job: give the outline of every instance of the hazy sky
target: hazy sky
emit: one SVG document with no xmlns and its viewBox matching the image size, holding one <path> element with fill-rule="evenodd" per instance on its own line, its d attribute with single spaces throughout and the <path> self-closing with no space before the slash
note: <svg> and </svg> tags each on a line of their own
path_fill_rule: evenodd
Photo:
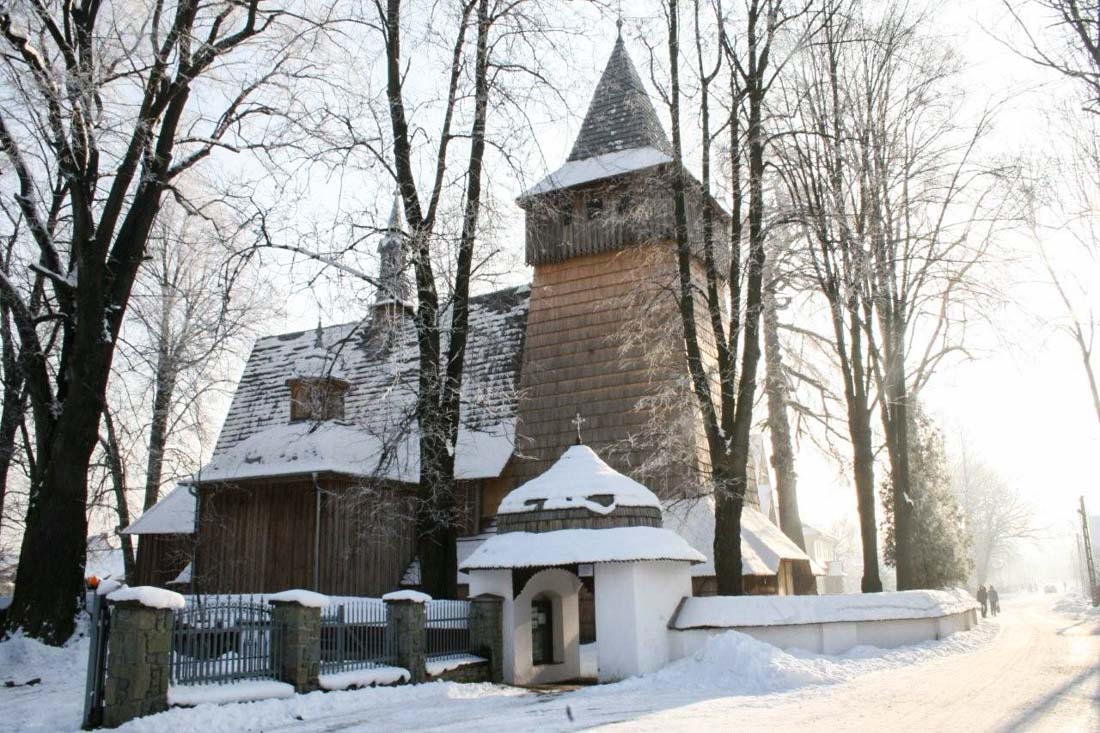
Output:
<svg viewBox="0 0 1100 733">
<path fill-rule="evenodd" d="M 1042 523 L 1064 528 L 1072 519 L 1076 498 L 1083 494 L 1100 513 L 1100 494 L 1095 477 L 1100 449 L 1100 428 L 1092 411 L 1083 371 L 1072 342 L 1055 328 L 1062 311 L 1050 288 L 1042 282 L 1034 247 L 1023 233 L 1003 242 L 1019 259 L 1004 271 L 1000 285 L 1011 302 L 997 309 L 989 325 L 969 333 L 976 360 L 947 365 L 936 376 L 922 398 L 943 427 L 950 449 L 965 439 L 973 452 L 1034 499 Z M 1060 78 L 1023 60 L 1009 46 L 1020 42 L 999 0 L 976 0 L 943 5 L 940 32 L 954 41 L 970 63 L 967 79 L 976 101 L 995 97 L 1004 105 L 997 119 L 997 140 L 1006 154 L 1038 154 L 1056 138 L 1044 115 L 1070 92 Z M 569 55 L 576 64 L 565 90 L 570 109 L 557 117 L 535 118 L 545 167 L 554 168 L 563 161 L 614 40 L 615 28 L 612 18 L 600 19 L 586 8 L 590 34 L 571 37 Z M 855 509 L 854 492 L 843 469 L 805 443 L 799 455 L 800 499 L 805 520 L 824 526 Z M 271 325 L 271 332 L 310 328 L 321 314 L 325 321 L 356 319 L 326 294 L 300 289 L 289 295 L 285 317 Z M 528 281 L 531 272 L 522 266 L 522 211 L 504 203 L 497 241 L 511 259 L 512 269 L 506 280 Z M 492 182 L 496 195 L 505 203 L 520 193 L 525 182 L 497 176 Z M 646 52 L 628 18 L 626 38 L 630 52 L 641 67 Z M 1067 262 L 1070 256 L 1064 241 L 1054 237 L 1046 243 L 1056 261 Z M 386 212 L 389 185 L 371 182 L 380 188 L 376 206 Z M 546 172 L 543 166 L 525 173 L 529 185 Z M 1095 263 L 1085 262 L 1084 281 L 1095 280 Z"/>
</svg>

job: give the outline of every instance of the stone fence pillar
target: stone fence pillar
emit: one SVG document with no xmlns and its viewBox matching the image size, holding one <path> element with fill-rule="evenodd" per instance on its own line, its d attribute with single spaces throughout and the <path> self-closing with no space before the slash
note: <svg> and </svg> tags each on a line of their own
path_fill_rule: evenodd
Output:
<svg viewBox="0 0 1100 733">
<path fill-rule="evenodd" d="M 407 669 L 412 683 L 419 683 L 427 680 L 426 661 L 426 611 L 430 596 L 414 591 L 398 591 L 383 596 L 387 612 L 387 642 L 393 654 L 395 665 Z"/>
<path fill-rule="evenodd" d="M 481 594 L 470 599 L 471 605 L 469 624 L 470 629 L 471 645 L 477 654 L 486 658 L 490 665 L 490 681 L 498 683 L 503 681 L 503 655 L 504 651 L 503 636 L 503 597 L 491 594 Z"/>
<path fill-rule="evenodd" d="M 269 596 L 268 600 L 272 607 L 273 637 L 272 651 L 276 656 L 276 667 L 279 680 L 292 685 L 297 693 L 311 692 L 320 689 L 321 639 L 321 610 L 330 604 L 327 596 L 303 590 L 291 590 Z"/>
<path fill-rule="evenodd" d="M 111 619 L 104 693 L 103 725 L 113 728 L 135 718 L 167 710 L 173 619 L 173 609 L 184 607 L 184 598 L 173 592 L 149 586 L 117 589 L 106 597 L 111 606 Z"/>
</svg>

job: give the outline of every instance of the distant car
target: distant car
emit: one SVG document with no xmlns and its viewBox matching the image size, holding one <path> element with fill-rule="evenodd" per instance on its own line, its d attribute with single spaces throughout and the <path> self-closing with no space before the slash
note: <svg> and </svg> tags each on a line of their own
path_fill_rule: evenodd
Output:
<svg viewBox="0 0 1100 733">
<path fill-rule="evenodd" d="M 1049 594 L 1058 592 L 1057 586 L 1052 584 L 1044 586 L 1044 592 Z"/>
</svg>

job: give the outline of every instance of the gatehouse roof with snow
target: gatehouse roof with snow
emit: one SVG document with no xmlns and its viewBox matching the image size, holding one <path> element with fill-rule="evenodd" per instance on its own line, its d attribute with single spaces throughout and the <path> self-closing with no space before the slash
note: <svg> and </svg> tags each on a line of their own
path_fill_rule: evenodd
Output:
<svg viewBox="0 0 1100 733">
<path fill-rule="evenodd" d="M 586 445 L 575 445 L 566 450 L 558 460 L 547 471 L 510 492 L 501 502 L 497 514 L 508 514 L 546 510 L 584 508 L 597 514 L 609 514 L 619 507 L 649 507 L 661 510 L 660 501 L 654 493 L 638 482 L 614 470 Z"/>
<path fill-rule="evenodd" d="M 652 527 L 615 527 L 602 529 L 566 529 L 547 532 L 512 532 L 491 537 L 478 547 L 460 566 L 462 571 L 497 569 L 509 569 L 620 562 L 659 561 L 705 562 L 706 557 L 671 530 Z"/>
</svg>

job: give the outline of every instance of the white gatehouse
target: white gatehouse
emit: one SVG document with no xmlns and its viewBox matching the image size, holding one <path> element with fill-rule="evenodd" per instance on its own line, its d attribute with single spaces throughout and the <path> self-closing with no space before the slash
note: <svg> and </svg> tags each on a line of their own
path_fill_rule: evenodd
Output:
<svg viewBox="0 0 1100 733">
<path fill-rule="evenodd" d="M 591 568 L 594 589 L 599 678 L 602 683 L 656 670 L 671 660 L 668 625 L 682 599 L 692 594 L 690 566 L 707 559 L 675 532 L 662 528 L 660 499 L 643 485 L 613 470 L 585 445 L 570 447 L 548 471 L 506 495 L 497 512 L 498 534 L 486 540 L 461 566 L 470 576 L 470 595 L 493 594 L 503 598 L 504 679 L 512 684 L 539 684 L 575 679 L 580 676 L 579 629 L 579 596 L 582 572 Z"/>
</svg>

